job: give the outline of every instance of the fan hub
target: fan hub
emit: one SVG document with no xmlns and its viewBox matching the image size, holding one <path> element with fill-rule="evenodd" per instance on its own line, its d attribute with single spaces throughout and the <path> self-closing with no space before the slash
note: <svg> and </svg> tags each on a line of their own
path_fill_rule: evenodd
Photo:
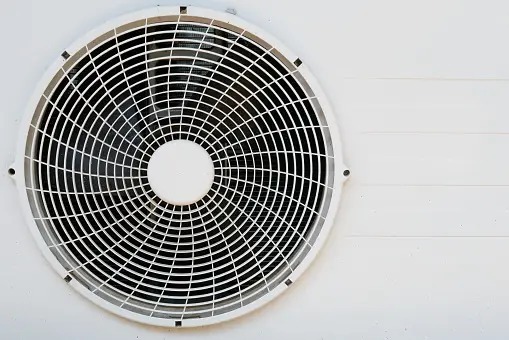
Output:
<svg viewBox="0 0 509 340">
<path fill-rule="evenodd" d="M 194 203 L 198 201 L 207 194 L 211 187 L 214 175 L 214 167 L 211 159 L 206 150 L 196 143 L 186 140 L 174 140 L 164 144 L 157 149 L 149 160 L 148 167 L 148 179 L 152 189 L 156 195 L 166 202 L 175 205 L 186 205 Z"/>
</svg>

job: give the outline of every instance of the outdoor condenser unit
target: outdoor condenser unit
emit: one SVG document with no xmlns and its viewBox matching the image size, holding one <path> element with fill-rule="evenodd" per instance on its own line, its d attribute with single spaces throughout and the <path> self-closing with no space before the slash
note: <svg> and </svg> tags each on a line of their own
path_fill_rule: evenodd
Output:
<svg viewBox="0 0 509 340">
<path fill-rule="evenodd" d="M 229 1 L 183 3 L 130 0 L 76 2 L 49 0 L 3 3 L 0 15 L 0 106 L 3 174 L 0 178 L 3 219 L 0 243 L 0 338 L 159 339 L 499 339 L 507 338 L 508 275 L 504 268 L 509 258 L 507 241 L 509 168 L 503 157 L 508 144 L 508 50 L 504 45 L 509 7 L 503 3 L 431 1 L 421 2 L 363 0 L 354 2 Z"/>
</svg>

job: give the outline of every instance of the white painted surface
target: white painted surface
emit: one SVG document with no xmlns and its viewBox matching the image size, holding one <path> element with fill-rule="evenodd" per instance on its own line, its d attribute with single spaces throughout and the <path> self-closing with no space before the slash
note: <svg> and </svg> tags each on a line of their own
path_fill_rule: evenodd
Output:
<svg viewBox="0 0 509 340">
<path fill-rule="evenodd" d="M 0 201 L 3 208 L 0 244 L 0 302 L 0 338 L 209 339 L 420 339 L 508 339 L 507 317 L 509 310 L 509 158 L 509 46 L 506 42 L 509 31 L 509 4 L 505 1 L 434 0 L 424 1 L 387 0 L 332 1 L 316 0 L 304 6 L 289 0 L 273 1 L 198 0 L 191 3 L 218 9 L 235 8 L 241 17 L 260 26 L 286 43 L 309 66 L 329 96 L 340 124 L 346 163 L 353 172 L 344 188 L 342 206 L 327 245 L 312 266 L 285 294 L 260 310 L 232 322 L 196 330 L 173 330 L 142 326 L 109 314 L 80 297 L 56 275 L 40 254 L 22 218 L 14 186 L 6 171 L 14 157 L 17 126 L 34 85 L 45 69 L 71 41 L 108 18 L 159 3 L 153 0 L 30 1 L 1 2 L 0 38 L 4 47 L 0 59 L 0 126 L 1 152 Z M 178 4 L 161 0 L 160 4 Z"/>
</svg>

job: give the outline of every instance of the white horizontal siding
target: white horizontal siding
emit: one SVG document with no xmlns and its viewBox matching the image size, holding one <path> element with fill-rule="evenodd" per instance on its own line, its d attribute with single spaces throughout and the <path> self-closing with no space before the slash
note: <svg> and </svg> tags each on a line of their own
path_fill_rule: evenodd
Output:
<svg viewBox="0 0 509 340">
<path fill-rule="evenodd" d="M 357 181 L 362 184 L 403 185 L 440 185 L 444 186 L 459 185 L 469 186 L 476 185 L 509 185 L 509 158 L 502 157 L 508 151 L 509 143 L 509 135 L 477 134 L 454 134 L 410 133 L 377 133 L 360 134 L 352 140 L 352 152 L 349 158 L 351 169 L 357 173 Z"/>
<path fill-rule="evenodd" d="M 341 124 L 346 133 L 388 133 L 392 132 L 401 133 L 447 133 L 456 134 L 467 133 L 488 134 L 509 133 L 509 81 L 501 80 L 490 81 L 472 80 L 401 79 L 344 79 L 339 82 L 340 93 L 335 103 L 341 116 Z"/>
<path fill-rule="evenodd" d="M 341 213 L 342 226 L 350 236 L 456 236 L 460 237 L 481 236 L 509 236 L 509 157 L 506 157 L 509 147 L 509 81 L 413 79 L 344 79 L 341 83 L 341 95 L 336 102 L 339 108 L 348 164 L 352 170 L 351 180 L 347 185 Z"/>
<path fill-rule="evenodd" d="M 504 36 L 509 30 L 509 6 L 505 0 L 438 0 L 418 1 L 396 0 L 379 1 L 373 0 L 359 0 L 357 1 L 315 2 L 305 6 L 306 10 L 291 10 L 292 14 L 283 20 L 273 20 L 279 31 L 283 32 L 288 27 L 297 27 L 305 22 L 314 35 L 314 39 L 309 39 L 299 31 L 288 30 L 284 35 L 295 47 L 306 41 L 301 53 L 304 60 L 316 60 L 315 52 L 321 53 L 321 62 L 316 66 L 327 71 L 329 80 L 336 80 L 341 76 L 355 77 L 422 78 L 440 78 L 509 79 L 509 47 L 505 42 Z M 321 39 L 320 34 L 327 34 L 327 39 Z M 281 4 L 282 11 L 290 11 Z"/>
<path fill-rule="evenodd" d="M 361 236 L 410 236 L 461 237 L 484 236 L 494 237 L 499 236 L 509 237 L 509 187 L 455 186 L 393 186 L 353 185 L 348 188 L 342 204 L 338 227 L 344 230 L 348 235 Z"/>
</svg>

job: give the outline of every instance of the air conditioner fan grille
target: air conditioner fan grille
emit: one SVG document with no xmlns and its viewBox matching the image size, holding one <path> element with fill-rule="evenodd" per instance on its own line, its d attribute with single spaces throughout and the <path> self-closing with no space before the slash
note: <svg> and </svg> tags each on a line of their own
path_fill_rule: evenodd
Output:
<svg viewBox="0 0 509 340">
<path fill-rule="evenodd" d="M 124 309 L 149 317 L 180 320 L 212 317 L 247 306 L 284 283 L 313 247 L 328 213 L 334 185 L 334 158 L 328 126 L 317 98 L 296 66 L 261 39 L 236 27 L 204 18 L 176 17 L 172 18 L 150 18 L 109 31 L 69 57 L 47 87 L 33 116 L 26 145 L 25 181 L 32 214 L 46 245 L 71 278 L 99 297 Z M 168 204 L 154 194 L 147 180 L 147 164 L 154 151 L 165 142 L 179 139 L 195 141 L 208 151 L 215 167 L 214 181 L 209 193 L 196 203 L 180 206 Z"/>
</svg>

